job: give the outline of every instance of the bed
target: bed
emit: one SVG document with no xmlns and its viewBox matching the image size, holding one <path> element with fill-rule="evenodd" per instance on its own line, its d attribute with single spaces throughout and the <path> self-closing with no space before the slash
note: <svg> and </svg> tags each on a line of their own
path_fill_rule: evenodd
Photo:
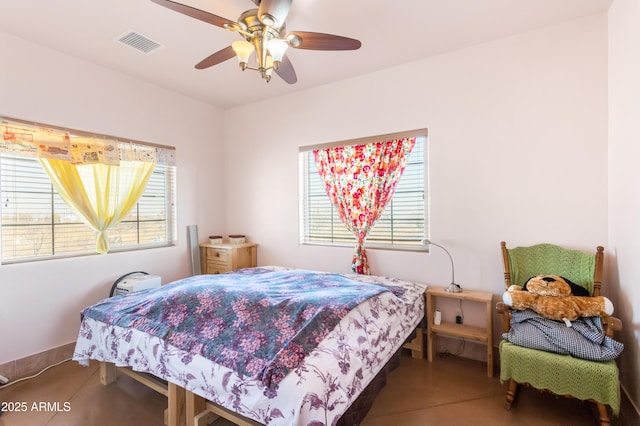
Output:
<svg viewBox="0 0 640 426">
<path fill-rule="evenodd" d="M 369 385 L 380 387 L 390 363 L 424 316 L 424 284 L 383 277 L 337 274 L 276 267 L 246 268 L 227 274 L 194 276 L 154 289 L 105 300 L 84 310 L 73 359 L 86 366 L 92 359 L 102 362 L 103 384 L 116 379 L 112 366 L 127 367 L 136 372 L 147 373 L 168 383 L 166 393 L 169 398 L 168 424 L 179 423 L 185 415 L 187 424 L 207 424 L 212 412 L 240 424 L 291 425 L 334 425 L 353 414 L 348 412 Z M 316 309 L 309 301 L 330 299 L 335 303 L 331 308 Z M 214 311 L 226 311 L 228 318 L 208 317 Z M 303 295 L 296 294 L 296 288 L 304 288 Z M 211 339 L 197 339 L 192 335 L 200 335 Z M 268 335 L 270 329 L 277 330 L 276 334 Z M 295 329 L 293 323 L 306 325 Z M 294 306 L 292 299 L 302 304 Z"/>
</svg>

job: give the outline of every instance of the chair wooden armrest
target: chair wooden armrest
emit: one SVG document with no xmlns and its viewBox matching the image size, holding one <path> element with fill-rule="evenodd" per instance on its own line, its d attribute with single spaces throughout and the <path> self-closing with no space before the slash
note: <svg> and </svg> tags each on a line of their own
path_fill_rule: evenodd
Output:
<svg viewBox="0 0 640 426">
<path fill-rule="evenodd" d="M 511 316 L 511 308 L 503 302 L 498 302 L 496 305 L 496 310 L 500 315 L 502 324 L 503 332 L 507 332 L 510 330 Z"/>
<path fill-rule="evenodd" d="M 618 331 L 622 330 L 622 323 L 620 319 L 616 317 L 608 316 L 602 316 L 602 320 L 605 332 L 608 337 L 613 337 L 614 333 Z"/>
</svg>

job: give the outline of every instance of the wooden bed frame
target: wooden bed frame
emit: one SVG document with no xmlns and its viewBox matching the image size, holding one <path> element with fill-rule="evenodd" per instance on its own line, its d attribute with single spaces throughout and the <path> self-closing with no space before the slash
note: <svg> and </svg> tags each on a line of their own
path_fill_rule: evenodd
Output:
<svg viewBox="0 0 640 426">
<path fill-rule="evenodd" d="M 221 417 L 230 421 L 239 426 L 263 426 L 262 424 L 238 414 L 226 408 L 213 403 L 200 396 L 189 391 L 185 391 L 186 405 L 187 426 L 206 426 Z"/>
<path fill-rule="evenodd" d="M 134 379 L 168 398 L 168 407 L 165 411 L 164 416 L 164 424 L 170 426 L 182 426 L 188 423 L 187 419 L 186 392 L 182 387 L 170 382 L 163 381 L 152 375 L 134 371 L 128 368 L 122 367 L 116 367 L 114 363 L 100 362 L 100 380 L 103 385 L 107 385 L 116 381 L 118 373 L 124 374 Z"/>
<path fill-rule="evenodd" d="M 239 426 L 263 426 L 262 424 L 209 401 L 202 397 L 191 392 L 176 384 L 159 379 L 151 374 L 136 372 L 126 367 L 116 367 L 114 363 L 100 362 L 100 380 L 103 385 L 111 384 L 117 380 L 118 373 L 124 374 L 162 394 L 168 398 L 168 406 L 164 413 L 164 424 L 170 426 L 204 426 L 208 425 L 220 417 L 227 419 Z M 337 426 L 349 426 L 353 424 L 353 419 L 362 420 L 371 407 L 375 398 L 381 389 L 386 385 L 387 375 L 399 365 L 402 346 L 391 358 L 347 410 L 338 422 Z"/>
<path fill-rule="evenodd" d="M 207 426 L 221 416 L 239 426 L 263 426 L 262 424 L 247 418 L 223 407 L 213 403 L 198 395 L 186 390 L 179 385 L 161 380 L 151 374 L 136 372 L 126 367 L 116 367 L 114 363 L 100 362 L 100 380 L 103 385 L 111 384 L 117 380 L 118 372 L 126 375 L 168 398 L 168 407 L 164 413 L 164 424 L 170 426 Z"/>
</svg>

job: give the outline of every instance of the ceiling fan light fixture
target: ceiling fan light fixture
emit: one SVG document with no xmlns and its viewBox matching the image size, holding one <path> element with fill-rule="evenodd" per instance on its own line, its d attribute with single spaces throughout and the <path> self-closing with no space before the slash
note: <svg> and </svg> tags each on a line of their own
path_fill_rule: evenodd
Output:
<svg viewBox="0 0 640 426">
<path fill-rule="evenodd" d="M 266 81 L 267 83 L 270 82 L 273 70 L 274 70 L 274 63 L 275 63 L 272 57 L 271 56 L 267 56 L 266 61 L 263 77 Z"/>
<path fill-rule="evenodd" d="M 240 66 L 245 71 L 250 55 L 254 52 L 254 48 L 252 44 L 245 40 L 239 40 L 232 43 L 232 48 L 236 55 Z"/>
<path fill-rule="evenodd" d="M 278 69 L 281 63 L 283 57 L 288 47 L 288 43 L 282 39 L 271 39 L 268 44 L 268 50 L 270 55 L 273 60 L 273 68 Z"/>
<path fill-rule="evenodd" d="M 264 80 L 269 81 L 274 70 L 283 81 L 289 84 L 297 83 L 297 76 L 289 58 L 285 54 L 288 47 L 299 49 L 331 51 L 338 50 L 355 50 L 361 47 L 360 41 L 346 37 L 330 34 L 305 31 L 286 32 L 285 22 L 290 11 L 293 0 L 252 0 L 259 7 L 245 10 L 235 22 L 212 13 L 171 0 L 150 0 L 159 5 L 196 19 L 236 33 L 244 38 L 210 55 L 195 65 L 195 68 L 200 70 L 219 64 L 236 56 L 242 70 L 250 69 L 258 72 Z M 255 65 L 248 64 L 252 53 L 255 53 Z"/>
</svg>

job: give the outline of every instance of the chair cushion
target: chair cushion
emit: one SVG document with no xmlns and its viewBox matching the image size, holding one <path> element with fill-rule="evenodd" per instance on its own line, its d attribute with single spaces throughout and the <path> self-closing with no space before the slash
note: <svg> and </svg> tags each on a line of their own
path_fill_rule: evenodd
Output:
<svg viewBox="0 0 640 426">
<path fill-rule="evenodd" d="M 619 414 L 620 402 L 619 373 L 615 361 L 600 362 L 590 361 L 573 357 L 569 355 L 563 355 L 522 347 L 503 340 L 500 344 L 500 378 L 502 382 L 512 379 L 519 383 L 527 383 L 535 388 L 548 390 L 558 395 L 568 395 L 581 400 L 592 400 L 610 406 L 615 415 Z"/>
</svg>

